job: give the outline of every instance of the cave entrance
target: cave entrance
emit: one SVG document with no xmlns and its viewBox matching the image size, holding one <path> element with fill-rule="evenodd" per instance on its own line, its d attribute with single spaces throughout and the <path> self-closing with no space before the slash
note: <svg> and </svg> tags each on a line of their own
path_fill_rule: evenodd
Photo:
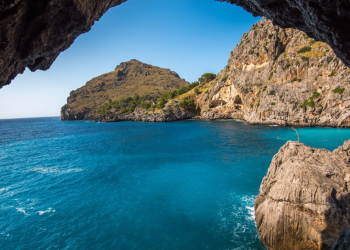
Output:
<svg viewBox="0 0 350 250">
<path fill-rule="evenodd" d="M 238 94 L 234 99 L 234 104 L 237 104 L 242 105 L 243 103 L 241 98 Z"/>
</svg>

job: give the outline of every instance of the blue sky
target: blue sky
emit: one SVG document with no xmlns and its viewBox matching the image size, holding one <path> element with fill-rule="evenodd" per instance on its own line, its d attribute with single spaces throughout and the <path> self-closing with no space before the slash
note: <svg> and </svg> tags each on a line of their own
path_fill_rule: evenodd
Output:
<svg viewBox="0 0 350 250">
<path fill-rule="evenodd" d="M 249 13 L 237 6 L 211 0 L 129 0 L 123 4 L 111 9 L 92 27 L 91 31 L 78 37 L 72 46 L 60 55 L 49 70 L 32 72 L 26 70 L 22 75 L 18 75 L 11 84 L 0 89 L 0 119 L 7 118 L 54 116 L 59 116 L 61 106 L 65 104 L 70 91 L 79 88 L 92 78 L 112 70 L 122 62 L 134 59 L 157 66 L 171 69 L 190 82 L 194 81 L 204 73 L 208 72 L 217 73 L 225 67 L 230 53 L 239 42 L 242 35 L 249 30 L 254 23 L 258 22 L 261 18 L 255 18 Z"/>
</svg>

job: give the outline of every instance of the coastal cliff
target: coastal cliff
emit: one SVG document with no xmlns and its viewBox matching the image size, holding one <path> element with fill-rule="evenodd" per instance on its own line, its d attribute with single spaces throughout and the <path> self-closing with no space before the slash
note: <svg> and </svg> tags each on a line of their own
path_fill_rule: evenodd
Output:
<svg viewBox="0 0 350 250">
<path fill-rule="evenodd" d="M 334 249 L 348 249 L 349 244 L 346 240 L 350 237 L 345 233 L 350 227 L 350 213 L 349 209 L 350 203 L 350 141 L 346 141 L 342 146 L 332 152 L 324 149 L 317 149 L 309 147 L 301 143 L 288 141 L 273 158 L 267 174 L 261 183 L 260 192 L 255 201 L 255 218 L 261 239 L 270 250 L 292 249 L 328 250 L 334 245 Z M 338 234 L 342 233 L 337 242 Z"/>
<path fill-rule="evenodd" d="M 84 119 L 91 119 L 96 118 L 106 121 L 155 121 L 159 122 L 180 120 L 189 118 L 206 119 L 241 119 L 253 124 L 275 124 L 285 126 L 298 126 L 350 127 L 350 69 L 342 63 L 325 43 L 315 41 L 299 30 L 293 29 L 283 29 L 273 25 L 271 21 L 264 19 L 252 27 L 248 33 L 244 34 L 240 42 L 231 53 L 226 67 L 210 83 L 206 82 L 201 84 L 184 95 L 164 99 L 164 105 L 157 106 L 157 98 L 168 91 L 184 86 L 188 83 L 179 78 L 177 74 L 169 70 L 151 72 L 151 65 L 141 63 L 136 60 L 120 64 L 114 71 L 95 78 L 90 81 L 83 87 L 71 93 L 67 100 L 67 104 L 61 109 L 61 120 Z M 150 101 L 155 108 L 143 107 L 141 111 L 124 112 L 109 107 L 106 113 L 97 111 L 110 100 L 113 101 L 119 98 L 131 98 L 136 94 L 141 95 L 146 94 L 154 97 L 148 97 L 143 101 Z M 179 107 L 179 103 L 190 98 L 194 103 L 196 109 L 190 110 Z"/>
<path fill-rule="evenodd" d="M 204 93 L 197 98 L 198 102 L 201 107 L 201 117 L 205 119 L 240 118 L 252 124 L 276 124 L 281 125 L 306 126 L 350 127 L 350 93 L 349 89 L 350 83 L 350 69 L 341 62 L 327 44 L 313 40 L 304 33 L 295 29 L 283 29 L 273 25 L 271 21 L 264 19 L 253 26 L 251 30 L 242 37 L 241 41 L 231 53 L 226 67 L 220 72 L 215 80 L 211 82 L 209 93 Z"/>
</svg>

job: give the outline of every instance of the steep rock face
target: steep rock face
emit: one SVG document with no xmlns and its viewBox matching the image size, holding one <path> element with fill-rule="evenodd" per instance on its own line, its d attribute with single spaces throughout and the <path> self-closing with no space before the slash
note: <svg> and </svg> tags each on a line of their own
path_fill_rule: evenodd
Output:
<svg viewBox="0 0 350 250">
<path fill-rule="evenodd" d="M 327 150 L 311 148 L 301 143 L 288 141 L 273 158 L 267 174 L 262 181 L 260 192 L 255 201 L 255 218 L 261 239 L 269 249 L 274 250 L 320 249 L 325 250 L 331 248 L 341 232 L 346 232 L 350 227 L 350 196 L 349 192 L 350 188 L 350 141 L 346 141 L 343 146 L 331 152 Z M 341 237 L 338 245 L 343 244 L 345 237 Z"/>
<path fill-rule="evenodd" d="M 33 71 L 39 69 L 44 70 L 48 69 L 60 53 L 69 47 L 79 35 L 90 30 L 91 26 L 110 8 L 127 0 L 50 0 L 46 1 L 32 0 L 14 0 L 12 1 L 1 1 L 0 6 L 0 88 L 9 83 L 18 73 L 22 73 L 26 67 Z"/>
<path fill-rule="evenodd" d="M 333 49 L 338 57 L 342 59 L 347 66 L 350 66 L 350 36 L 348 23 L 350 23 L 350 2 L 346 0 L 325 1 L 313 0 L 234 0 L 219 0 L 239 5 L 256 16 L 264 16 L 273 21 L 277 25 L 283 28 L 296 28 L 303 31 L 317 40 L 325 42 Z"/>
<path fill-rule="evenodd" d="M 250 31 L 244 35 L 240 43 L 231 53 L 227 66 L 219 73 L 217 79 L 211 83 L 208 101 L 203 106 L 203 117 L 207 117 L 216 112 L 221 113 L 230 109 L 233 116 L 241 116 L 251 124 L 274 124 L 300 126 L 350 127 L 350 70 L 335 55 L 328 45 L 311 39 L 304 33 L 295 29 L 282 29 L 273 25 L 271 21 L 264 19 L 251 27 Z"/>
<path fill-rule="evenodd" d="M 90 119 L 93 117 L 97 117 L 96 111 L 109 100 L 117 100 L 121 98 L 132 97 L 136 94 L 140 96 L 147 95 L 158 95 L 177 88 L 188 85 L 189 83 L 183 79 L 181 79 L 177 73 L 173 71 L 143 63 L 133 59 L 127 62 L 124 62 L 117 66 L 114 71 L 102 75 L 94 78 L 86 83 L 86 85 L 74 91 L 71 91 L 70 95 L 67 99 L 67 104 L 62 107 L 60 116 L 62 120 L 73 120 Z M 128 116 L 118 114 L 117 117 L 121 119 Z M 119 113 L 115 111 L 112 115 Z"/>
</svg>

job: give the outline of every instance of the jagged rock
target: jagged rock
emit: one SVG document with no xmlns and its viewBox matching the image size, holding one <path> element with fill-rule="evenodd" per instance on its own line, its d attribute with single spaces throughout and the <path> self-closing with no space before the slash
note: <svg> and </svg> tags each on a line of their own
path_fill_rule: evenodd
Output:
<svg viewBox="0 0 350 250">
<path fill-rule="evenodd" d="M 267 174 L 263 179 L 260 188 L 260 193 L 255 200 L 255 218 L 261 239 L 270 250 L 297 250 L 301 249 L 320 250 L 330 249 L 338 237 L 339 233 L 347 231 L 350 227 L 350 186 L 350 166 L 348 160 L 350 153 L 350 141 L 346 141 L 343 146 L 331 152 L 327 150 L 311 148 L 301 143 L 288 141 L 273 158 Z"/>
<path fill-rule="evenodd" d="M 49 68 L 60 53 L 71 46 L 75 39 L 81 34 L 89 31 L 94 22 L 100 18 L 108 9 L 125 1 L 126 0 L 49 0 L 45 1 L 31 0 L 14 0 L 12 1 L 1 1 L 0 8 L 0 88 L 9 83 L 18 73 L 22 73 L 26 67 L 33 71 L 38 69 L 45 70 Z"/>
<path fill-rule="evenodd" d="M 195 114 L 183 109 L 180 109 L 177 104 L 172 110 L 168 104 L 165 109 L 159 110 L 155 112 L 151 112 L 148 110 L 144 110 L 139 107 L 135 109 L 134 113 L 128 114 L 114 114 L 88 117 L 88 119 L 98 119 L 102 122 L 108 122 L 131 121 L 155 122 L 168 122 L 193 118 Z"/>
<path fill-rule="evenodd" d="M 350 66 L 350 34 L 348 25 L 350 22 L 350 2 L 346 0 L 325 1 L 311 0 L 225 0 L 219 0 L 239 5 L 256 16 L 264 16 L 273 21 L 277 25 L 283 28 L 296 28 L 303 31 L 311 37 L 315 38 L 317 40 L 325 42 L 332 48 L 337 56 L 342 59 L 347 66 Z"/>
<path fill-rule="evenodd" d="M 271 21 L 264 19 L 252 27 L 248 33 L 244 34 L 240 42 L 231 53 L 227 66 L 220 72 L 215 80 L 211 82 L 209 97 L 204 99 L 204 92 L 199 98 L 203 117 L 209 116 L 203 112 L 213 111 L 224 116 L 225 112 L 229 111 L 243 117 L 243 119 L 252 124 L 271 124 L 299 126 L 350 127 L 350 69 L 342 63 L 325 43 L 315 41 L 299 30 L 293 29 L 283 29 L 273 25 Z"/>
</svg>

